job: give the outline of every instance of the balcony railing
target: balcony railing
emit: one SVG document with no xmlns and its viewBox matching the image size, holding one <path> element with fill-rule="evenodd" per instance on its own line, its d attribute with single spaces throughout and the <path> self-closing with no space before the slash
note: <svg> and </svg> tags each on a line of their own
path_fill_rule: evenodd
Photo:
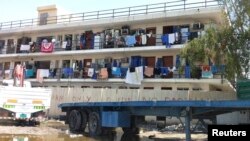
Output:
<svg viewBox="0 0 250 141">
<path fill-rule="evenodd" d="M 177 33 L 181 35 L 175 39 L 174 43 L 168 44 L 164 43 L 162 36 L 166 35 L 168 34 L 153 34 L 150 38 L 145 34 L 143 35 L 145 35 L 147 39 L 145 44 L 142 43 L 140 39 L 140 43 L 137 42 L 132 45 L 128 45 L 126 41 L 126 37 L 128 36 L 132 37 L 129 35 L 125 35 L 119 36 L 119 39 L 115 37 L 109 38 L 107 41 L 106 37 L 102 37 L 97 41 L 90 41 L 93 43 L 92 46 L 82 48 L 80 44 L 80 40 L 72 40 L 70 44 L 72 44 L 71 45 L 67 47 L 63 47 L 63 42 L 67 42 L 65 41 L 57 41 L 54 43 L 54 47 L 53 52 L 67 51 L 74 50 L 95 50 L 99 49 L 116 48 L 133 48 L 138 47 L 157 46 L 161 46 L 163 45 L 167 47 L 165 48 L 171 48 L 175 46 L 173 45 L 182 45 L 194 39 L 195 38 L 201 37 L 204 33 L 201 29 L 200 31 L 193 32 L 189 32 L 182 35 L 181 34 L 183 33 Z M 41 52 L 41 42 L 33 42 L 34 46 L 34 50 L 31 46 L 29 50 L 21 50 L 21 45 L 15 46 L 5 46 L 2 48 L 0 48 L 0 57 L 2 53 L 3 54 L 10 54 L 23 53 L 25 54 L 30 53 Z M 135 34 L 135 39 L 138 36 L 141 38 L 141 35 L 136 35 Z M 192 33 L 196 33 L 194 37 L 193 35 L 195 34 L 190 34 Z"/>
<path fill-rule="evenodd" d="M 120 66 L 122 67 L 115 67 L 120 69 L 120 74 L 118 74 L 114 73 L 113 68 L 114 67 L 107 67 L 107 77 L 105 78 L 101 77 L 101 69 L 103 68 L 89 67 L 76 68 L 68 67 L 62 68 L 46 69 L 42 69 L 48 71 L 48 76 L 43 77 L 44 81 L 45 80 L 63 81 L 84 80 L 91 81 L 108 82 L 109 79 L 115 80 L 119 80 L 120 78 L 123 82 L 126 79 L 127 71 L 130 67 L 124 67 Z M 153 68 L 152 76 L 149 77 L 146 73 L 145 67 L 143 73 L 142 71 L 144 78 L 142 79 L 203 79 L 214 79 L 212 78 L 219 79 L 224 79 L 225 65 L 215 66 L 200 65 L 195 67 L 201 71 L 193 70 L 188 66 L 172 67 L 157 67 Z M 3 79 L 12 79 L 13 77 L 13 69 L 7 69 L 9 70 L 2 69 L 4 70 L 0 70 L 0 80 Z M 25 79 L 37 79 L 37 70 L 35 69 L 26 69 L 25 72 Z M 94 73 L 91 77 L 89 74 L 89 70 L 90 68 L 94 69 Z M 164 74 L 163 68 L 168 69 L 168 73 Z M 181 67 L 182 68 L 186 69 L 184 71 L 180 71 Z M 207 67 L 205 68 L 209 70 L 203 70 L 203 67 Z"/>
<path fill-rule="evenodd" d="M 163 3 L 154 4 L 138 6 L 121 8 L 105 10 L 88 12 L 81 13 L 77 13 L 66 15 L 61 15 L 48 17 L 45 21 L 41 22 L 41 20 L 37 18 L 20 20 L 14 21 L 4 22 L 0 23 L 0 30 L 6 30 L 11 29 L 28 27 L 35 26 L 41 26 L 53 24 L 59 24 L 72 23 L 86 21 L 94 20 L 111 18 L 124 17 L 139 15 L 143 15 L 156 13 L 169 12 L 183 10 L 202 8 L 211 7 L 217 7 L 221 5 L 218 1 L 214 0 L 204 0 L 200 2 L 192 2 L 192 0 L 177 0 L 175 1 L 174 1 Z"/>
</svg>

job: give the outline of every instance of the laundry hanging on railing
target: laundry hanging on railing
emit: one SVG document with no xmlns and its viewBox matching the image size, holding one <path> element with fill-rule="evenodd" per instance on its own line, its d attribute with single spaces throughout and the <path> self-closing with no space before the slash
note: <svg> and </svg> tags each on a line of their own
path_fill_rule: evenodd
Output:
<svg viewBox="0 0 250 141">
<path fill-rule="evenodd" d="M 43 78 L 45 77 L 49 77 L 49 69 L 37 69 L 37 74 L 36 78 L 38 82 L 43 83 Z"/>
<path fill-rule="evenodd" d="M 121 68 L 117 67 L 112 67 L 112 75 L 116 77 L 120 77 L 121 75 Z"/>
<path fill-rule="evenodd" d="M 136 41 L 135 36 L 126 36 L 126 40 L 125 38 L 126 42 L 126 45 L 130 47 L 133 47 L 135 45 Z"/>
<path fill-rule="evenodd" d="M 212 75 L 211 67 L 207 65 L 208 66 L 202 66 L 202 78 L 213 78 L 213 73 Z"/>
<path fill-rule="evenodd" d="M 30 51 L 30 45 L 21 45 L 20 50 L 21 51 Z"/>
<path fill-rule="evenodd" d="M 152 77 L 154 74 L 154 68 L 150 67 L 145 67 L 144 75 L 146 75 L 148 77 Z"/>
<path fill-rule="evenodd" d="M 35 76 L 34 75 L 34 70 L 32 69 L 26 69 L 25 72 L 25 77 L 28 78 Z"/>
<path fill-rule="evenodd" d="M 185 66 L 185 78 L 191 78 L 191 71 L 189 66 Z"/>
<path fill-rule="evenodd" d="M 41 52 L 48 53 L 49 53 L 53 52 L 54 44 L 52 43 L 42 43 L 41 48 Z"/>
<path fill-rule="evenodd" d="M 141 85 L 141 81 L 143 80 L 143 67 L 141 66 L 137 67 L 132 67 L 127 70 L 126 76 L 125 83 L 137 85 Z"/>
<path fill-rule="evenodd" d="M 64 48 L 65 50 L 67 43 L 67 41 L 63 41 L 65 42 L 62 42 L 62 48 Z"/>
</svg>

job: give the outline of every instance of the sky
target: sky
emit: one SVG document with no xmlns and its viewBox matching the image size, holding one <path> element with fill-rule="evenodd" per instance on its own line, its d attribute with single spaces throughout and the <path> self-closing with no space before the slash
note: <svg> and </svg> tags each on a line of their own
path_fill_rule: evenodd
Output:
<svg viewBox="0 0 250 141">
<path fill-rule="evenodd" d="M 140 5 L 165 2 L 168 0 L 0 0 L 0 22 L 14 21 L 23 19 L 27 19 L 36 18 L 37 16 L 37 7 L 42 6 L 55 4 L 63 8 L 71 13 L 78 13 L 90 11 L 94 11 L 101 10 L 126 7 Z"/>
</svg>

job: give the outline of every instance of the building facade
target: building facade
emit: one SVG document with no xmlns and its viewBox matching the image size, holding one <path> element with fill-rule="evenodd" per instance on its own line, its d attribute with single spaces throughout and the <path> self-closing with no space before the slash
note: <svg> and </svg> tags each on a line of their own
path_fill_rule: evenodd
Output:
<svg viewBox="0 0 250 141">
<path fill-rule="evenodd" d="M 184 99 L 213 100 L 229 100 L 236 99 L 235 91 L 222 76 L 223 74 L 223 68 L 217 68 L 208 62 L 204 64 L 197 64 L 197 69 L 194 74 L 185 60 L 179 55 L 182 48 L 189 42 L 204 35 L 206 29 L 212 26 L 215 27 L 223 25 L 222 17 L 224 10 L 216 1 L 205 1 L 198 3 L 188 3 L 184 1 L 172 2 L 100 11 L 80 13 L 65 15 L 60 15 L 60 10 L 54 5 L 38 7 L 38 18 L 1 23 L 0 26 L 0 81 L 7 79 L 13 79 L 13 72 L 17 64 L 25 64 L 25 79 L 31 82 L 33 87 L 50 87 L 54 89 L 54 93 L 52 97 L 54 110 L 51 109 L 53 115 L 60 114 L 56 106 L 61 102 L 76 100 L 79 95 L 83 95 L 84 90 L 89 94 L 95 95 L 94 90 L 116 91 L 114 93 L 131 93 L 140 94 L 145 96 L 114 97 L 111 95 L 101 99 L 114 101 L 137 100 L 180 100 Z M 61 97 L 62 93 L 67 94 L 73 94 L 78 93 L 77 96 L 65 97 Z M 76 90 L 74 91 L 64 93 L 64 88 L 72 88 Z M 169 95 L 168 98 L 162 96 L 162 93 Z M 80 96 L 81 100 L 85 99 Z M 97 96 L 93 96 L 98 100 Z"/>
</svg>

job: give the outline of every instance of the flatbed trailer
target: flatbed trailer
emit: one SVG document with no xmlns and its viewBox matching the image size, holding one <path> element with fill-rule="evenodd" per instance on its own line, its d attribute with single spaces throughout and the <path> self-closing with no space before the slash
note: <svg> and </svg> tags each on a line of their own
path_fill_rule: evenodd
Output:
<svg viewBox="0 0 250 141">
<path fill-rule="evenodd" d="M 168 116 L 179 117 L 185 117 L 185 126 L 186 140 L 189 141 L 191 140 L 191 136 L 190 123 L 192 119 L 215 119 L 217 115 L 230 112 L 241 110 L 245 110 L 250 109 L 250 100 L 232 100 L 212 101 L 192 100 L 194 101 L 187 100 L 185 101 L 139 101 L 117 102 L 80 102 L 64 103 L 59 105 L 63 112 L 66 112 L 66 122 L 69 126 L 70 130 L 74 132 L 80 131 L 84 131 L 88 123 L 89 134 L 93 136 L 100 135 L 104 129 L 106 129 L 118 127 L 122 127 L 123 131 L 129 133 L 138 133 L 137 123 L 141 120 L 146 116 L 159 116 L 164 117 Z"/>
</svg>

